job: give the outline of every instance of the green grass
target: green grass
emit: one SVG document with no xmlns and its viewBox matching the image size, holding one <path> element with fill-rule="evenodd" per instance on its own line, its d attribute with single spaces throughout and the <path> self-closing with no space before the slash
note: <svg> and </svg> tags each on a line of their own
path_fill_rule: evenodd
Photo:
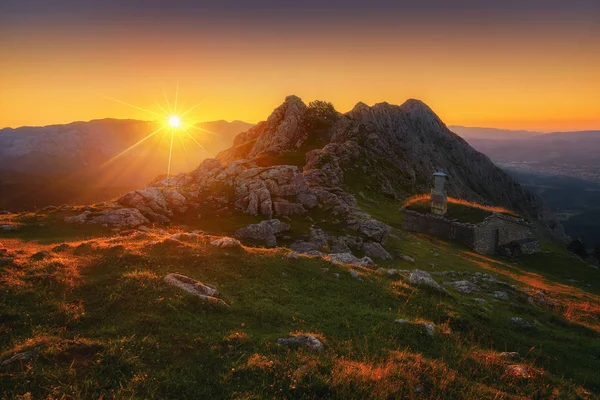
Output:
<svg viewBox="0 0 600 400">
<path fill-rule="evenodd" d="M 286 259 L 283 252 L 271 250 L 228 250 L 211 248 L 203 238 L 182 247 L 99 237 L 94 251 L 81 257 L 67 251 L 34 263 L 23 253 L 18 266 L 0 265 L 0 360 L 24 350 L 39 347 L 39 353 L 33 360 L 0 367 L 0 392 L 6 399 L 28 394 L 33 398 L 355 398 L 413 398 L 417 385 L 423 385 L 425 398 L 511 398 L 575 398 L 586 397 L 585 390 L 600 393 L 599 335 L 596 329 L 598 314 L 567 318 L 563 312 L 532 306 L 523 295 L 505 303 L 489 299 L 486 309 L 473 302 L 473 296 L 454 292 L 451 297 L 407 284 L 407 280 L 360 268 L 362 282 L 350 276 L 347 270 L 316 259 Z M 525 287 L 528 283 L 542 282 L 550 293 L 568 288 L 565 299 L 586 301 L 598 308 L 599 273 L 558 250 L 557 256 L 542 254 L 522 259 L 517 266 L 495 259 L 479 260 L 462 248 L 421 235 L 414 236 L 395 229 L 388 247 L 416 258 L 415 265 L 399 259 L 380 264 L 390 268 L 492 272 L 507 281 Z M 172 271 L 217 286 L 231 309 L 213 308 L 166 284 L 161 279 Z M 325 343 L 324 353 L 286 349 L 276 345 L 276 339 L 298 332 L 317 334 Z M 45 247 L 46 235 L 35 241 L 34 232 L 25 230 L 15 235 L 29 253 Z M 506 319 L 512 315 L 539 321 L 542 325 L 526 332 L 507 326 Z M 535 373 L 529 380 L 506 375 L 505 366 L 514 362 L 525 364 Z M 428 338 L 420 321 L 431 321 L 437 325 L 436 338 Z M 497 355 L 500 351 L 519 351 L 519 361 L 501 360 Z M 414 323 L 403 326 L 392 322 L 401 317 Z M 586 282 L 572 286 L 572 277 Z M 120 243 L 124 248 L 107 248 Z"/>
<path fill-rule="evenodd" d="M 451 220 L 457 220 L 464 223 L 471 223 L 476 224 L 482 222 L 484 219 L 493 214 L 493 212 L 482 208 L 474 207 L 462 204 L 459 204 L 448 202 L 447 207 L 447 211 L 444 217 Z M 406 206 L 406 209 L 426 214 L 431 214 L 431 202 L 427 200 L 412 203 Z"/>
</svg>

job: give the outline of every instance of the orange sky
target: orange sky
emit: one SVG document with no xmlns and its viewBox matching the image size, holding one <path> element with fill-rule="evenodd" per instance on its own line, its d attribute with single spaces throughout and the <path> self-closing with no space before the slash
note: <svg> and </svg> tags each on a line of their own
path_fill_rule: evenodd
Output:
<svg viewBox="0 0 600 400">
<path fill-rule="evenodd" d="M 222 25 L 214 22 L 176 24 L 173 20 L 150 23 L 143 21 L 132 26 L 128 21 L 85 23 L 69 19 L 23 24 L 15 18 L 0 30 L 0 126 L 43 125 L 107 117 L 149 119 L 153 116 L 106 99 L 101 94 L 158 111 L 155 101 L 164 104 L 162 88 L 173 98 L 176 84 L 180 81 L 180 98 L 189 106 L 202 102 L 193 114 L 196 120 L 237 119 L 254 122 L 264 119 L 289 94 L 295 94 L 307 101 L 321 99 L 331 101 L 339 111 L 349 111 L 358 100 L 371 104 L 383 101 L 399 104 L 412 97 L 423 100 L 449 125 L 482 126 L 543 131 L 600 129 L 600 41 L 598 21 L 574 19 L 512 21 L 508 28 L 502 23 L 469 22 L 430 24 L 411 23 L 397 24 L 393 19 L 377 21 L 355 19 L 333 24 L 297 19 L 276 26 L 239 22 Z"/>
</svg>

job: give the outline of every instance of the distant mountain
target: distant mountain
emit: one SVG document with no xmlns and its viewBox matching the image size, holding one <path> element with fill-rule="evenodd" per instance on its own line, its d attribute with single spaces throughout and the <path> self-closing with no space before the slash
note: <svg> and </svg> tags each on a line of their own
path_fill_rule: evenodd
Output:
<svg viewBox="0 0 600 400">
<path fill-rule="evenodd" d="M 492 128 L 482 127 L 472 127 L 458 126 L 448 126 L 449 129 L 466 140 L 475 139 L 485 139 L 501 141 L 504 140 L 510 140 L 531 138 L 537 136 L 543 135 L 544 133 L 524 130 L 509 130 Z"/>
<path fill-rule="evenodd" d="M 166 174 L 169 157 L 170 135 L 165 129 L 143 140 L 162 126 L 154 122 L 131 120 L 104 119 L 91 121 L 41 127 L 6 128 L 0 130 L 0 208 L 21 209 L 47 205 L 50 200 L 54 203 L 84 202 L 88 203 L 113 197 L 123 192 L 142 187 L 160 175 Z M 189 135 L 179 131 L 174 141 L 171 172 L 175 173 L 193 169 L 203 160 L 230 146 L 235 135 L 250 128 L 252 124 L 236 121 L 214 121 L 200 123 L 189 129 Z M 113 161 L 112 159 L 141 140 L 144 141 Z"/>
<path fill-rule="evenodd" d="M 487 155 L 496 163 L 502 166 L 507 166 L 524 171 L 548 174 L 569 176 L 584 179 L 600 181 L 600 131 L 581 131 L 577 132 L 558 132 L 545 134 L 527 138 L 501 140 L 474 138 L 465 138 L 473 147 Z"/>
</svg>

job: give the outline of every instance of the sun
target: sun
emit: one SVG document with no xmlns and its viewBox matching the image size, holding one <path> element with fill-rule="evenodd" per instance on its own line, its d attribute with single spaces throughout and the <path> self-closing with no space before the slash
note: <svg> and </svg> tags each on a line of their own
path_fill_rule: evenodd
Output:
<svg viewBox="0 0 600 400">
<path fill-rule="evenodd" d="M 171 115 L 168 121 L 169 125 L 174 128 L 179 128 L 181 124 L 181 120 L 179 116 L 173 115 L 172 117 Z"/>
</svg>

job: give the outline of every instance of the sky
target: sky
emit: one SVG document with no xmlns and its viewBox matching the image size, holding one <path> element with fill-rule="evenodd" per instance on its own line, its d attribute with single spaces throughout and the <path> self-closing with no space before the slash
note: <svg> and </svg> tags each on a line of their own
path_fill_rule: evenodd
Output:
<svg viewBox="0 0 600 400">
<path fill-rule="evenodd" d="M 102 118 L 157 119 L 154 115 L 112 99 L 157 112 L 166 105 L 164 90 L 172 107 L 176 91 L 180 110 L 199 105 L 185 117 L 195 120 L 243 120 L 251 123 L 266 119 L 288 94 L 297 94 L 306 102 L 318 99 L 331 101 L 339 111 L 347 112 L 359 101 L 371 104 L 385 101 L 399 105 L 409 98 L 417 98 L 428 104 L 447 124 L 545 131 L 600 129 L 600 0 L 408 0 L 329 0 L 293 2 L 265 0 L 246 1 L 72 0 L 0 0 L 0 126 L 44 125 Z"/>
</svg>

